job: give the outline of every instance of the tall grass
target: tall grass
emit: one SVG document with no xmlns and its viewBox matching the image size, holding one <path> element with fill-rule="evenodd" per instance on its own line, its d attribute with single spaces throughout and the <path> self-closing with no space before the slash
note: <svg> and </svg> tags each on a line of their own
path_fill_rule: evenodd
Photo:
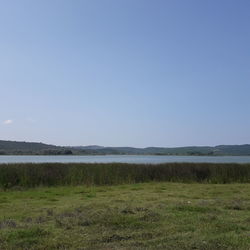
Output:
<svg viewBox="0 0 250 250">
<path fill-rule="evenodd" d="M 181 182 L 228 183 L 236 182 L 241 183 L 250 183 L 250 164 L 223 164 L 201 163 L 170 163 L 154 165 L 146 164 L 137 164 L 107 163 L 99 164 L 95 163 L 91 164 L 83 163 L 52 163 L 30 164 L 0 164 L 0 187 L 5 189 L 16 186 L 27 187 L 45 186 L 68 185 L 109 185 L 157 181 Z"/>
</svg>

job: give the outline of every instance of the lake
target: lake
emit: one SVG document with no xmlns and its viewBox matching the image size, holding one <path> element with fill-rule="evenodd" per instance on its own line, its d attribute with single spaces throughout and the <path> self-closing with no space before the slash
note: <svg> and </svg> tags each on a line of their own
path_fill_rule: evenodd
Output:
<svg viewBox="0 0 250 250">
<path fill-rule="evenodd" d="M 66 163 L 109 163 L 113 162 L 124 163 L 145 163 L 152 164 L 172 162 L 197 162 L 220 163 L 250 163 L 250 156 L 164 156 L 142 155 L 110 155 L 92 156 L 94 155 L 88 156 L 65 156 L 67 155 L 59 156 L 21 156 L 10 155 L 6 156 L 0 156 L 0 163 L 51 163 L 55 162 Z"/>
</svg>

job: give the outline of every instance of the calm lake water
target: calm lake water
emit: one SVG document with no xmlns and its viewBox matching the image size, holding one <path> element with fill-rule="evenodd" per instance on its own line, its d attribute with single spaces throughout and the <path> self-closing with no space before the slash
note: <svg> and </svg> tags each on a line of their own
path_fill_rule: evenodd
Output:
<svg viewBox="0 0 250 250">
<path fill-rule="evenodd" d="M 66 163 L 108 163 L 112 162 L 129 163 L 148 163 L 152 164 L 172 162 L 199 162 L 222 163 L 250 163 L 250 156 L 162 156 L 140 155 L 107 155 L 103 156 L 0 156 L 0 163 L 46 163 L 51 162 L 51 163 L 55 162 Z"/>
</svg>

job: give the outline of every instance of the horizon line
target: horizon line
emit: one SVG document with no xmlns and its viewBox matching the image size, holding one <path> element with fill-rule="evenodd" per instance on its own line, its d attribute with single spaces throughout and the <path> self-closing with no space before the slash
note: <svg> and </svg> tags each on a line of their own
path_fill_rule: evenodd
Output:
<svg viewBox="0 0 250 250">
<path fill-rule="evenodd" d="M 80 145 L 60 145 L 51 143 L 34 141 L 27 141 L 9 140 L 4 140 L 0 139 L 0 141 L 14 142 L 23 143 L 36 143 L 45 144 L 50 146 L 65 147 L 94 147 L 92 146 L 107 148 L 135 148 L 139 149 L 152 148 L 178 148 L 197 147 L 209 147 L 228 146 L 239 146 L 250 145 L 250 143 L 238 144 L 225 144 L 209 145 L 197 145 L 179 146 L 148 146 L 144 147 L 126 146 L 105 146 L 96 144 Z"/>
</svg>

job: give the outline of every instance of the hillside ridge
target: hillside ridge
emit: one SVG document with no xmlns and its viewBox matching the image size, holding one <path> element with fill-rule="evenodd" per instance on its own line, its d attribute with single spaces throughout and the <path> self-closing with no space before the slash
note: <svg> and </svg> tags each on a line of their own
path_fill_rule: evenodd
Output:
<svg viewBox="0 0 250 250">
<path fill-rule="evenodd" d="M 0 155 L 109 155 L 113 154 L 118 155 L 194 155 L 221 156 L 226 155 L 239 156 L 246 156 L 250 155 L 250 144 L 238 145 L 229 145 L 207 146 L 198 146 L 176 147 L 147 147 L 143 148 L 129 147 L 107 147 L 95 145 L 83 146 L 59 146 L 37 142 L 13 141 L 0 140 Z"/>
</svg>

